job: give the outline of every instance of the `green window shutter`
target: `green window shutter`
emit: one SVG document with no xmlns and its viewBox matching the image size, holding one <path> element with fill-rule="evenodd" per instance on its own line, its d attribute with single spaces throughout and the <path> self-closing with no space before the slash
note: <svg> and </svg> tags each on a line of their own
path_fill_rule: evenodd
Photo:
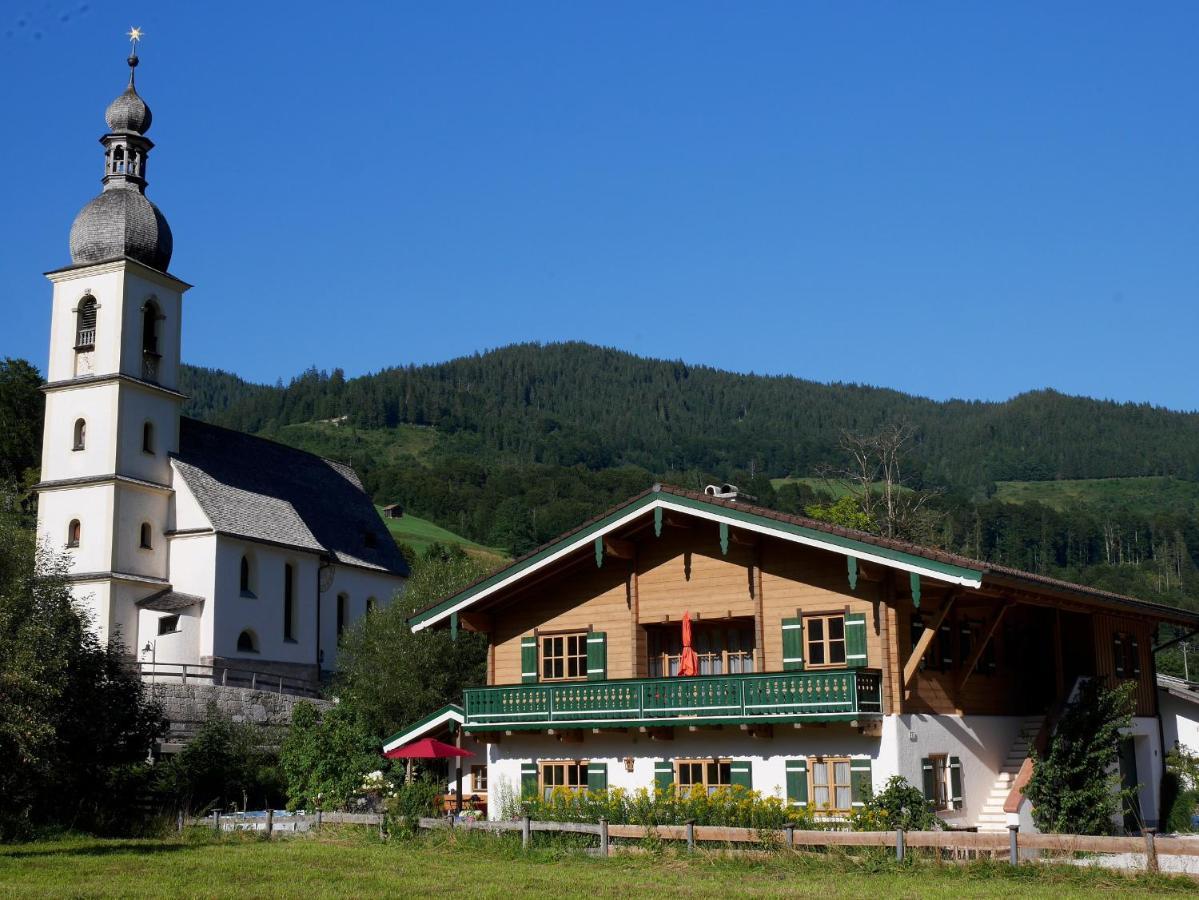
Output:
<svg viewBox="0 0 1199 900">
<path fill-rule="evenodd" d="M 922 758 L 921 762 L 923 785 L 923 791 L 925 799 L 931 802 L 936 802 L 936 787 L 934 771 L 932 760 L 927 758 Z"/>
<path fill-rule="evenodd" d="M 862 806 L 867 798 L 872 794 L 872 775 L 870 759 L 851 759 L 850 763 L 851 787 L 851 802 L 854 807 Z"/>
<path fill-rule="evenodd" d="M 674 783 L 674 769 L 672 761 L 668 760 L 657 760 L 654 765 L 655 783 L 656 788 L 664 790 L 670 790 Z"/>
<path fill-rule="evenodd" d="M 867 638 L 866 615 L 862 613 L 849 613 L 845 617 L 846 655 L 846 666 L 851 667 L 863 667 L 868 664 L 867 655 Z"/>
<path fill-rule="evenodd" d="M 521 683 L 533 683 L 538 681 L 538 668 L 539 664 L 536 637 L 521 637 Z"/>
<path fill-rule="evenodd" d="M 803 623 L 801 617 L 783 618 L 782 625 L 783 668 L 786 671 L 804 670 L 804 648 Z"/>
<path fill-rule="evenodd" d="M 953 665 L 952 628 L 947 622 L 940 626 L 938 641 L 940 646 L 941 666 L 942 671 L 947 671 L 951 669 Z"/>
<path fill-rule="evenodd" d="M 1124 677 L 1124 672 L 1123 645 L 1119 634 L 1114 634 L 1112 641 L 1112 647 L 1114 667 L 1114 673 L 1116 677 Z"/>
<path fill-rule="evenodd" d="M 733 786 L 742 786 L 749 790 L 752 790 L 752 766 L 750 761 L 746 760 L 732 760 L 730 766 L 730 781 Z"/>
<path fill-rule="evenodd" d="M 602 792 L 607 790 L 607 763 L 592 762 L 588 762 L 587 785 L 588 792 Z"/>
<path fill-rule="evenodd" d="M 1140 669 L 1140 660 L 1139 645 L 1136 637 L 1130 638 L 1130 651 L 1131 659 L 1128 668 L 1131 670 L 1129 674 L 1133 677 L 1139 677 L 1141 672 Z"/>
<path fill-rule="evenodd" d="M 606 658 L 606 632 L 591 632 L 587 637 L 587 680 L 603 680 L 607 679 Z"/>
<path fill-rule="evenodd" d="M 785 761 L 786 781 L 786 794 L 788 806 L 806 807 L 809 801 L 808 796 L 808 782 L 807 759 L 790 759 Z"/>
<path fill-rule="evenodd" d="M 949 756 L 950 783 L 950 798 L 951 808 L 955 810 L 959 810 L 963 808 L 962 794 L 962 775 L 960 758 L 953 756 Z"/>
<path fill-rule="evenodd" d="M 521 796 L 522 800 L 533 799 L 537 798 L 538 784 L 538 766 L 534 763 L 521 763 Z"/>
</svg>

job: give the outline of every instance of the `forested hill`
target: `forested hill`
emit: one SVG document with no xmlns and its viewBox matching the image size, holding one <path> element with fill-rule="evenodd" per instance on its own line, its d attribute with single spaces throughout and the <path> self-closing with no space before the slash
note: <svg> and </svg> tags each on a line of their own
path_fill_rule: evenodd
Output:
<svg viewBox="0 0 1199 900">
<path fill-rule="evenodd" d="M 1162 475 L 1199 480 L 1199 414 L 1068 396 L 1049 390 L 1027 393 L 1004 402 L 934 401 L 881 388 L 732 373 L 702 366 L 651 359 L 581 343 L 515 345 L 435 365 L 400 367 L 353 379 L 309 370 L 286 386 L 258 386 L 218 371 L 185 367 L 182 389 L 191 397 L 188 413 L 245 431 L 274 433 L 284 425 L 349 416 L 349 423 L 368 430 L 404 424 L 434 426 L 441 435 L 456 436 L 470 455 L 504 462 L 584 465 L 593 470 L 633 464 L 655 473 L 696 469 L 725 477 L 751 468 L 770 475 L 809 474 L 824 464 L 842 462 L 837 442 L 842 431 L 868 432 L 902 419 L 916 427 L 918 439 L 910 454 L 915 482 L 975 491 L 996 481 Z"/>
</svg>

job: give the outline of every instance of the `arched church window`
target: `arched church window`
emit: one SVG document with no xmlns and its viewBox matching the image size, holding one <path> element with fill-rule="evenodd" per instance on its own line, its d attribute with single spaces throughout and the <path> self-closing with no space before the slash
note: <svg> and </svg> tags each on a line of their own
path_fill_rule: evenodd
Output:
<svg viewBox="0 0 1199 900">
<path fill-rule="evenodd" d="M 86 441 L 86 423 L 84 419 L 80 418 L 75 421 L 73 433 L 73 445 L 72 449 L 75 451 L 81 451 L 85 449 Z"/>
<path fill-rule="evenodd" d="M 377 606 L 377 599 L 373 596 L 367 597 L 366 606 L 366 610 L 368 614 L 373 612 Z"/>
<path fill-rule="evenodd" d="M 348 603 L 348 596 L 344 593 L 337 595 L 336 622 L 336 633 L 339 640 L 344 632 L 347 623 Z"/>
<path fill-rule="evenodd" d="M 283 636 L 286 641 L 295 641 L 295 607 L 294 584 L 294 567 L 290 564 L 284 565 L 283 624 Z"/>
<path fill-rule="evenodd" d="M 160 316 L 157 304 L 150 299 L 143 308 L 143 352 L 147 354 L 158 354 L 158 323 Z"/>
<path fill-rule="evenodd" d="M 247 629 L 242 631 L 239 635 L 237 641 L 237 650 L 240 652 L 258 652 L 256 637 L 252 631 Z"/>
<path fill-rule="evenodd" d="M 143 425 L 143 452 L 151 454 L 155 453 L 154 444 L 154 427 L 152 422 L 146 421 Z"/>
<path fill-rule="evenodd" d="M 252 568 L 250 560 L 248 556 L 242 555 L 240 566 L 240 594 L 244 597 L 254 598 L 256 596 L 253 591 L 252 586 Z"/>
<path fill-rule="evenodd" d="M 96 333 L 97 307 L 95 299 L 89 295 L 81 300 L 76 310 L 77 320 L 76 341 L 75 350 L 80 351 L 88 351 L 94 349 Z"/>
<path fill-rule="evenodd" d="M 151 534 L 151 525 L 148 523 L 142 523 L 140 527 L 140 547 L 143 549 L 152 549 Z"/>
<path fill-rule="evenodd" d="M 77 548 L 80 546 L 81 530 L 81 525 L 79 520 L 75 519 L 69 523 L 68 529 L 67 542 L 66 546 L 69 548 Z"/>
</svg>

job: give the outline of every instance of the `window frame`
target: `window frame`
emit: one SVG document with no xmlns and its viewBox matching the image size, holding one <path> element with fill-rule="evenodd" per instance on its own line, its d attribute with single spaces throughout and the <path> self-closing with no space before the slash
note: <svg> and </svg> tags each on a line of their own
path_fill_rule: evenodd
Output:
<svg viewBox="0 0 1199 900">
<path fill-rule="evenodd" d="M 952 789 L 950 783 L 949 753 L 929 753 L 928 759 L 932 767 L 934 791 L 934 796 L 931 801 L 935 810 L 939 812 L 952 811 Z"/>
<path fill-rule="evenodd" d="M 827 669 L 846 668 L 847 664 L 846 609 L 811 612 L 803 614 L 804 662 L 805 669 Z M 824 658 L 823 662 L 813 662 L 813 649 L 812 622 L 821 621 L 823 636 L 817 644 L 821 649 L 821 654 Z M 830 637 L 828 624 L 832 621 L 840 619 L 841 636 L 837 638 Z M 831 661 L 831 647 L 834 642 L 840 642 L 841 661 Z"/>
<path fill-rule="evenodd" d="M 86 450 L 86 436 L 87 424 L 85 419 L 81 417 L 75 421 L 73 426 L 72 441 L 72 452 L 80 452 Z"/>
<path fill-rule="evenodd" d="M 149 455 L 156 455 L 155 444 L 155 430 L 154 423 L 148 419 L 143 422 L 142 435 L 142 453 Z"/>
<path fill-rule="evenodd" d="M 674 759 L 674 784 L 679 794 L 691 791 L 696 786 L 702 787 L 705 793 L 709 796 L 721 788 L 731 788 L 733 784 L 731 778 L 731 758 L 717 757 Z M 701 778 L 699 782 L 692 780 L 684 784 L 682 774 L 682 766 L 692 767 L 699 766 Z M 713 768 L 716 773 L 716 783 L 712 782 L 711 777 Z M 728 779 L 725 783 L 719 779 L 727 773 Z"/>
<path fill-rule="evenodd" d="M 487 785 L 488 781 L 488 766 L 484 764 L 482 765 L 472 765 L 470 769 L 471 794 L 487 793 L 488 789 Z"/>
<path fill-rule="evenodd" d="M 146 550 L 153 550 L 152 531 L 152 525 L 148 522 L 143 522 L 139 527 L 139 549 Z"/>
<path fill-rule="evenodd" d="M 350 599 L 348 593 L 343 591 L 338 593 L 336 597 L 336 608 L 335 612 L 336 620 L 336 637 L 339 642 L 349 624 L 349 607 Z"/>
<path fill-rule="evenodd" d="M 571 629 L 554 631 L 536 632 L 538 655 L 538 682 L 571 682 L 587 680 L 587 638 L 591 631 L 589 627 L 585 629 Z M 562 676 L 546 676 L 546 643 L 562 640 L 563 651 L 562 655 L 548 657 L 552 660 L 562 660 Z M 565 653 L 570 640 L 577 641 L 575 653 Z M 576 666 L 577 675 L 569 675 L 569 660 L 573 660 Z"/>
<path fill-rule="evenodd" d="M 158 620 L 158 625 L 157 636 L 162 636 L 181 632 L 179 625 L 180 620 L 180 616 L 177 612 L 176 614 L 160 616 Z M 163 629 L 167 623 L 171 623 L 173 627 Z"/>
<path fill-rule="evenodd" d="M 239 566 L 239 595 L 244 598 L 256 599 L 257 595 L 253 589 L 254 581 L 254 564 L 249 553 L 243 552 Z"/>
<path fill-rule="evenodd" d="M 252 653 L 256 654 L 260 652 L 257 636 L 252 629 L 246 629 L 240 630 L 235 647 L 238 653 Z M 243 636 L 248 637 L 249 648 L 247 649 L 241 646 Z"/>
<path fill-rule="evenodd" d="M 81 542 L 81 521 L 78 519 L 72 519 L 68 524 L 68 535 L 65 547 L 69 549 L 79 549 Z"/>
<path fill-rule="evenodd" d="M 847 815 L 851 813 L 853 801 L 852 774 L 852 762 L 849 757 L 835 756 L 815 756 L 808 759 L 809 801 L 817 812 L 835 815 Z M 821 807 L 816 798 L 818 788 L 828 791 L 829 804 Z M 844 807 L 835 806 L 837 791 L 844 788 L 848 801 Z M 823 785 L 817 784 L 816 775 L 818 767 L 823 767 L 827 780 Z M 835 781 L 838 764 L 844 764 L 845 779 L 843 783 Z"/>
<path fill-rule="evenodd" d="M 587 770 L 590 764 L 590 759 L 569 759 L 567 760 L 538 760 L 538 794 L 544 802 L 557 787 L 563 787 L 572 791 L 587 790 Z M 564 780 L 572 768 L 578 784 L 570 784 L 565 780 L 561 783 L 546 786 L 545 775 L 547 769 L 563 768 Z"/>
<path fill-rule="evenodd" d="M 757 670 L 757 652 L 756 629 L 751 617 L 735 617 L 734 618 L 693 623 L 693 648 L 696 652 L 700 675 L 722 675 L 755 674 Z M 677 677 L 681 661 L 681 652 L 675 653 L 661 647 L 664 628 L 656 627 L 646 631 L 646 676 L 653 678 Z M 718 650 L 701 650 L 699 636 L 709 637 L 712 633 L 719 633 L 723 647 Z M 730 649 L 730 638 L 731 634 L 743 634 L 748 637 L 748 647 L 742 646 L 738 649 Z M 738 663 L 738 671 L 733 671 L 734 660 Z M 713 670 L 718 667 L 719 671 L 704 671 L 705 667 Z"/>
</svg>

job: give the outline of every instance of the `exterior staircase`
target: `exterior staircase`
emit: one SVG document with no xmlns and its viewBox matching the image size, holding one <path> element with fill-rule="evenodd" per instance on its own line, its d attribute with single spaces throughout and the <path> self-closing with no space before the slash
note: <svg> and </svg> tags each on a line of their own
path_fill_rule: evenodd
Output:
<svg viewBox="0 0 1199 900">
<path fill-rule="evenodd" d="M 1045 721 L 1043 715 L 1025 719 L 1021 725 L 1019 733 L 1009 749 L 976 823 L 979 832 L 1006 832 L 1008 821 L 1004 806 L 1021 766 L 1029 754 L 1029 749 Z"/>
</svg>

